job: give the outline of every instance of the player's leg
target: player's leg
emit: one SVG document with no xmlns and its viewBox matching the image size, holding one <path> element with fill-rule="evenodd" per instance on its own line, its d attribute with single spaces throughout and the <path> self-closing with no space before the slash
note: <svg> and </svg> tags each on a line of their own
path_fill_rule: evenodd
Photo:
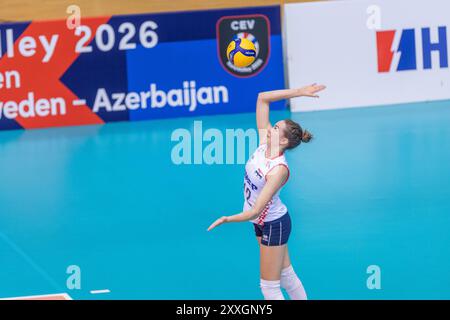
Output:
<svg viewBox="0 0 450 320">
<path fill-rule="evenodd" d="M 288 245 L 286 245 L 285 249 L 285 253 L 283 263 L 283 269 L 284 269 L 290 266 L 291 265 L 291 261 L 289 256 Z"/>
<path fill-rule="evenodd" d="M 284 297 L 281 291 L 280 278 L 284 260 L 285 248 L 287 239 L 282 236 L 282 224 L 277 221 L 266 223 L 262 229 L 262 237 L 260 241 L 260 286 L 265 300 L 284 300 Z"/>
<path fill-rule="evenodd" d="M 289 296 L 293 300 L 307 300 L 307 296 L 302 283 L 296 274 L 292 266 L 290 259 L 288 250 L 288 246 L 286 244 L 285 251 L 283 265 L 281 272 L 281 277 L 280 281 L 281 287 L 285 289 Z"/>
<path fill-rule="evenodd" d="M 284 297 L 282 293 L 281 288 L 280 280 L 285 250 L 285 245 L 279 246 L 267 246 L 262 243 L 260 246 L 260 273 L 261 277 L 260 282 L 261 289 L 265 300 L 284 300 Z"/>
<path fill-rule="evenodd" d="M 270 256 L 271 252 L 267 252 L 267 251 L 261 243 L 263 235 L 263 227 L 258 225 L 254 224 L 254 228 L 257 241 L 259 246 L 260 252 L 260 272 L 261 276 L 260 283 L 260 287 L 264 297 L 267 300 L 284 299 L 284 298 L 281 292 L 280 283 L 280 276 L 283 258 L 278 258 L 281 262 L 279 269 L 274 271 L 270 270 L 271 263 L 271 259 L 276 259 Z M 279 255 L 283 250 L 278 250 Z M 276 280 L 269 280 L 273 278 Z"/>
</svg>

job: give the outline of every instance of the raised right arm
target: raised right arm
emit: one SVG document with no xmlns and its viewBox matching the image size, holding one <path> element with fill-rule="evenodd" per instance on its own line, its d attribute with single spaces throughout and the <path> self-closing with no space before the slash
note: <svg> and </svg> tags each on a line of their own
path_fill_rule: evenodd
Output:
<svg viewBox="0 0 450 320">
<path fill-rule="evenodd" d="M 269 115 L 269 106 L 271 102 L 303 96 L 314 97 L 318 97 L 315 93 L 324 89 L 326 86 L 313 84 L 301 88 L 291 89 L 287 89 L 268 91 L 259 93 L 256 106 L 256 119 L 258 131 L 259 133 L 260 145 L 267 143 L 267 132 L 271 127 Z"/>
</svg>

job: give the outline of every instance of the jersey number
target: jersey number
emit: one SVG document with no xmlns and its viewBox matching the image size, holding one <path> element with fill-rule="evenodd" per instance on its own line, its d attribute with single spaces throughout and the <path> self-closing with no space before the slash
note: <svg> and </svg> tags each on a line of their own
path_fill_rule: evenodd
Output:
<svg viewBox="0 0 450 320">
<path fill-rule="evenodd" d="M 246 198 L 246 199 L 248 203 L 251 196 L 251 190 L 247 187 L 245 188 Z"/>
</svg>

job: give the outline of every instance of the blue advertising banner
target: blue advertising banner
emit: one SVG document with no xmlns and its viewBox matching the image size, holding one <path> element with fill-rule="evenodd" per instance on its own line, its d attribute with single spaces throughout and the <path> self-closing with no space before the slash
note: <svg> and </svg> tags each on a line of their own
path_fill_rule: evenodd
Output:
<svg viewBox="0 0 450 320">
<path fill-rule="evenodd" d="M 0 129 L 35 128 L 72 125 L 97 124 L 114 121 L 131 121 L 177 117 L 224 114 L 254 111 L 257 94 L 261 91 L 284 88 L 280 10 L 279 6 L 249 8 L 151 14 L 91 18 L 82 18 L 79 26 L 71 29 L 64 20 L 0 25 Z M 254 61 L 249 66 L 237 67 L 231 63 L 227 54 L 228 45 L 235 39 L 245 39 L 252 42 L 256 52 Z M 273 104 L 272 109 L 284 109 L 284 102 Z"/>
</svg>

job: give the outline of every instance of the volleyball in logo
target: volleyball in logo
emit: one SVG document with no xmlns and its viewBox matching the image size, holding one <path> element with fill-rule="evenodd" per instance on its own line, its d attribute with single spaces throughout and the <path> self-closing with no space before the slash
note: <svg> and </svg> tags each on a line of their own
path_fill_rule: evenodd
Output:
<svg viewBox="0 0 450 320">
<path fill-rule="evenodd" d="M 236 38 L 230 42 L 227 48 L 227 57 L 232 64 L 239 68 L 243 68 L 248 66 L 252 64 L 255 60 L 257 55 L 257 49 L 254 42 L 247 37 L 243 37 L 239 33 Z"/>
<path fill-rule="evenodd" d="M 238 33 L 235 37 L 235 39 L 240 38 L 245 38 L 253 42 L 254 45 L 256 50 L 256 57 L 258 57 L 259 51 L 259 43 L 255 36 L 253 34 L 246 32 L 240 32 L 242 33 Z"/>
</svg>

